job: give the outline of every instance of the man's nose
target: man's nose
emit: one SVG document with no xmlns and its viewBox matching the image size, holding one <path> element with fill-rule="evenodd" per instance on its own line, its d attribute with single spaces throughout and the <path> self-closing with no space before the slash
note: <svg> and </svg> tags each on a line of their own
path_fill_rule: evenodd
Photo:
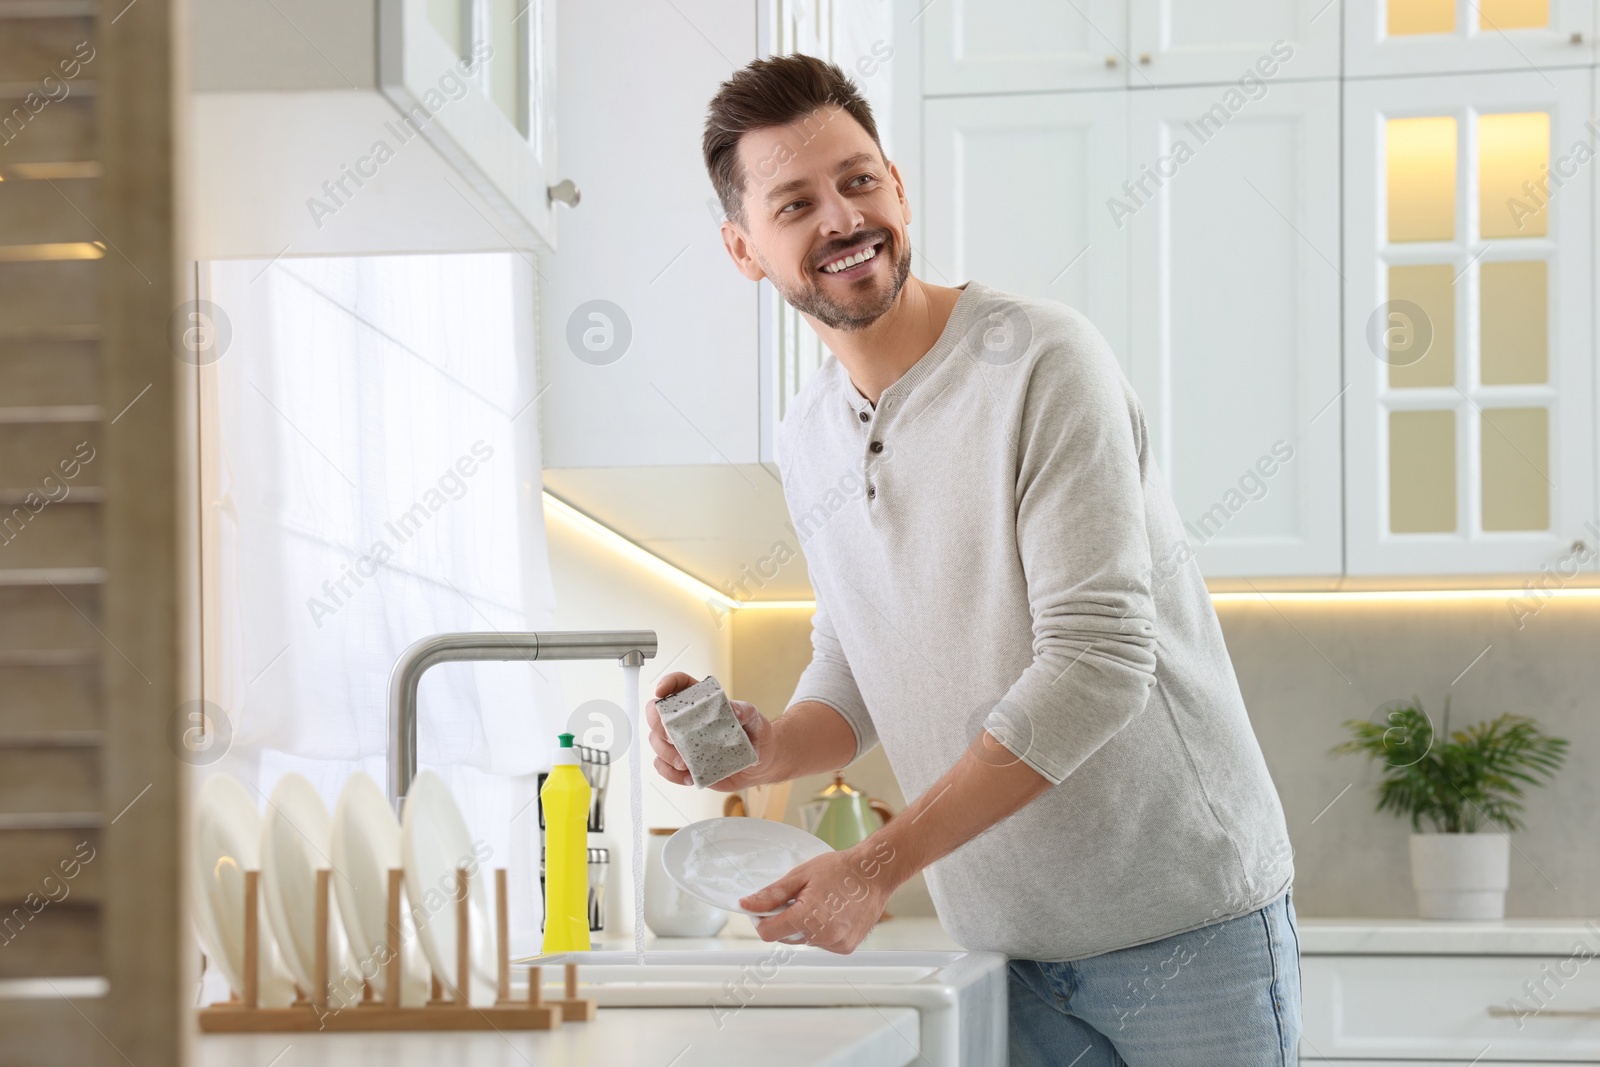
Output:
<svg viewBox="0 0 1600 1067">
<path fill-rule="evenodd" d="M 834 191 L 822 195 L 818 202 L 818 217 L 822 236 L 829 237 L 841 235 L 848 236 L 859 231 L 864 225 L 864 216 L 855 201 Z"/>
</svg>

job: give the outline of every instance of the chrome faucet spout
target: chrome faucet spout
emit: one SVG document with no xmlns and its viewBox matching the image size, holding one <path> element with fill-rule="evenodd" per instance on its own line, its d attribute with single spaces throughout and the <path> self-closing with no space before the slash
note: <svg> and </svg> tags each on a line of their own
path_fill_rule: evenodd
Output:
<svg viewBox="0 0 1600 1067">
<path fill-rule="evenodd" d="M 423 673 L 438 663 L 458 661 L 508 661 L 616 659 L 619 664 L 637 666 L 657 653 L 657 634 L 650 630 L 620 631 L 477 632 L 443 633 L 418 640 L 403 652 L 392 671 L 389 684 L 389 743 L 387 785 L 390 800 L 398 814 L 417 769 L 418 688 Z"/>
</svg>

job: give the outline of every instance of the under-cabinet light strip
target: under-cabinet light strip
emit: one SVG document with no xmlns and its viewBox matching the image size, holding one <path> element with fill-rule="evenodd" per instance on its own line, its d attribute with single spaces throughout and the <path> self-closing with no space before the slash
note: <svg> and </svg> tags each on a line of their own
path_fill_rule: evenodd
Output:
<svg viewBox="0 0 1600 1067">
<path fill-rule="evenodd" d="M 586 514 L 546 490 L 543 495 L 547 512 L 558 515 L 594 541 L 621 555 L 698 598 L 723 610 L 814 610 L 814 600 L 741 601 L 726 595 Z"/>
<path fill-rule="evenodd" d="M 1540 602 L 1548 598 L 1575 599 L 1600 598 L 1600 587 L 1539 589 L 1505 588 L 1389 590 L 1302 590 L 1220 591 L 1210 593 L 1214 604 L 1259 603 L 1328 603 L 1462 601 L 1492 600 Z M 543 493 L 546 509 L 564 519 L 593 540 L 622 555 L 696 597 L 725 610 L 815 610 L 814 600 L 738 600 L 722 593 L 547 491 Z"/>
</svg>

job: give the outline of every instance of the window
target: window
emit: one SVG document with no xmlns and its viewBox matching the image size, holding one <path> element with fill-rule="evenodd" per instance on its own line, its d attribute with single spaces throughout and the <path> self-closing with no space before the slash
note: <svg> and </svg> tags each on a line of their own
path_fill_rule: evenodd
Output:
<svg viewBox="0 0 1600 1067">
<path fill-rule="evenodd" d="M 232 726 L 231 748 L 205 771 L 226 770 L 267 796 L 280 775 L 294 770 L 311 778 L 331 807 L 348 774 L 362 769 L 384 785 L 388 746 L 387 676 L 404 647 L 434 632 L 549 629 L 554 601 L 543 532 L 533 356 L 533 271 L 521 257 L 509 254 L 217 262 L 206 266 L 210 299 L 232 336 L 228 346 L 200 375 L 204 551 L 203 688 Z M 494 850 L 488 867 L 506 866 L 516 898 L 537 901 L 535 783 L 560 723 L 558 676 L 539 664 L 444 664 L 425 675 L 420 695 L 419 758 L 447 779 L 474 833 Z M 513 944 L 532 949 L 539 916 L 513 907 Z"/>
</svg>

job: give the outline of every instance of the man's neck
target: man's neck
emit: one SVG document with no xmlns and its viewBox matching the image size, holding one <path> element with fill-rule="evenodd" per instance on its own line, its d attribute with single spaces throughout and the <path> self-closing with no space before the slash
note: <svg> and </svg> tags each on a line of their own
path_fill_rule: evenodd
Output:
<svg viewBox="0 0 1600 1067">
<path fill-rule="evenodd" d="M 844 331 L 827 327 L 809 316 L 805 316 L 822 341 L 838 360 L 859 392 L 875 406 L 886 389 L 905 374 L 938 340 L 961 293 L 960 289 L 929 284 L 909 275 L 893 306 L 869 326 L 859 331 Z"/>
</svg>

